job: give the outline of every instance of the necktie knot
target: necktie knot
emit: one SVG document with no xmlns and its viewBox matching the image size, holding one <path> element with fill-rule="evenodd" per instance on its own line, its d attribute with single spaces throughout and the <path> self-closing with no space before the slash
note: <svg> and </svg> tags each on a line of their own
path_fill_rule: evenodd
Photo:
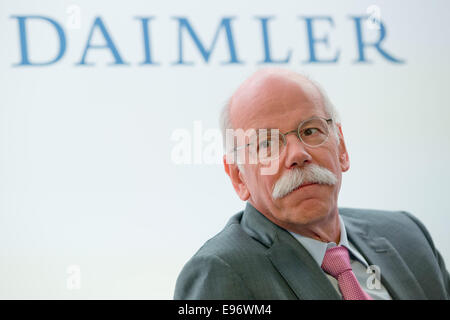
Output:
<svg viewBox="0 0 450 320">
<path fill-rule="evenodd" d="M 352 270 L 350 263 L 350 259 L 349 254 L 347 248 L 340 246 L 336 246 L 331 248 L 327 249 L 322 264 L 322 269 L 326 272 L 332 276 L 337 279 L 339 275 L 347 271 Z"/>
</svg>

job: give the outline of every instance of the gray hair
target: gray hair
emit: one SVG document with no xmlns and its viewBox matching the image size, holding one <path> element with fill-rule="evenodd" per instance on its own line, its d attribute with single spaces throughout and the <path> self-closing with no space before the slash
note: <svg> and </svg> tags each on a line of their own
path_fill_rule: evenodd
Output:
<svg viewBox="0 0 450 320">
<path fill-rule="evenodd" d="M 337 125 L 341 123 L 339 115 L 334 105 L 329 98 L 327 94 L 321 85 L 309 76 L 302 73 L 299 73 L 314 85 L 317 89 L 321 95 L 325 110 L 328 116 L 332 119 L 333 123 L 333 129 L 335 136 L 338 141 L 340 140 L 339 131 L 338 133 Z M 219 119 L 221 131 L 222 132 L 224 149 L 226 146 L 226 129 L 233 129 L 230 117 L 230 113 L 231 97 L 228 100 L 222 108 Z"/>
</svg>

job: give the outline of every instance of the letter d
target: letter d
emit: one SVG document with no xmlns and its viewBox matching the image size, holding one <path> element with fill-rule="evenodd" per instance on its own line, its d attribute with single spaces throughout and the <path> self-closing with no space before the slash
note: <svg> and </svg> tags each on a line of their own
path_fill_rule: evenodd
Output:
<svg viewBox="0 0 450 320">
<path fill-rule="evenodd" d="M 19 31 L 21 54 L 21 62 L 13 66 L 42 66 L 54 64 L 56 62 L 61 59 L 65 52 L 66 48 L 66 41 L 64 32 L 61 26 L 54 20 L 50 18 L 42 16 L 11 16 L 11 18 L 16 18 L 18 22 L 19 27 Z M 52 25 L 53 25 L 57 33 L 59 41 L 59 51 L 55 58 L 46 62 L 30 62 L 28 51 L 27 35 L 26 28 L 26 23 L 25 25 L 27 19 L 40 19 L 46 21 Z"/>
</svg>

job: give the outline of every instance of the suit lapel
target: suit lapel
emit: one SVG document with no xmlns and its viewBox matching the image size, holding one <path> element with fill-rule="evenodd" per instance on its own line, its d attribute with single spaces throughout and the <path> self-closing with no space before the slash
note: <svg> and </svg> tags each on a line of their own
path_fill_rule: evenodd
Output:
<svg viewBox="0 0 450 320">
<path fill-rule="evenodd" d="M 305 248 L 286 231 L 273 223 L 248 203 L 241 221 L 241 225 L 250 236 L 263 244 L 268 248 L 266 253 L 275 268 L 282 276 L 298 298 L 308 300 L 320 299 L 327 300 L 340 299 L 340 297 L 325 274 Z"/>
<path fill-rule="evenodd" d="M 388 240 L 375 234 L 373 230 L 369 228 L 367 224 L 362 223 L 354 218 L 347 217 L 342 215 L 348 235 L 350 240 L 365 257 L 370 265 L 376 265 L 380 268 L 381 274 L 381 281 L 391 295 L 393 299 L 426 299 L 424 293 L 413 274 L 397 251 Z"/>
<path fill-rule="evenodd" d="M 276 235 L 277 237 L 267 253 L 274 266 L 280 273 L 299 299 L 310 300 L 333 300 L 340 299 L 340 297 L 322 270 L 307 251 L 289 234 L 284 230 Z"/>
</svg>

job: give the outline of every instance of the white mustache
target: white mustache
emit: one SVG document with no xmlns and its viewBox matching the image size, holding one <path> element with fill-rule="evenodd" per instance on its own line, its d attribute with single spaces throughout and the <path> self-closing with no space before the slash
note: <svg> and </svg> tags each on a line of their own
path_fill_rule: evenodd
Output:
<svg viewBox="0 0 450 320">
<path fill-rule="evenodd" d="M 329 170 L 325 168 L 315 164 L 310 164 L 303 168 L 297 168 L 289 170 L 275 183 L 272 194 L 272 199 L 278 199 L 283 197 L 287 195 L 294 190 L 300 186 L 304 184 L 315 183 L 329 185 L 333 185 L 337 183 L 337 177 Z"/>
</svg>

